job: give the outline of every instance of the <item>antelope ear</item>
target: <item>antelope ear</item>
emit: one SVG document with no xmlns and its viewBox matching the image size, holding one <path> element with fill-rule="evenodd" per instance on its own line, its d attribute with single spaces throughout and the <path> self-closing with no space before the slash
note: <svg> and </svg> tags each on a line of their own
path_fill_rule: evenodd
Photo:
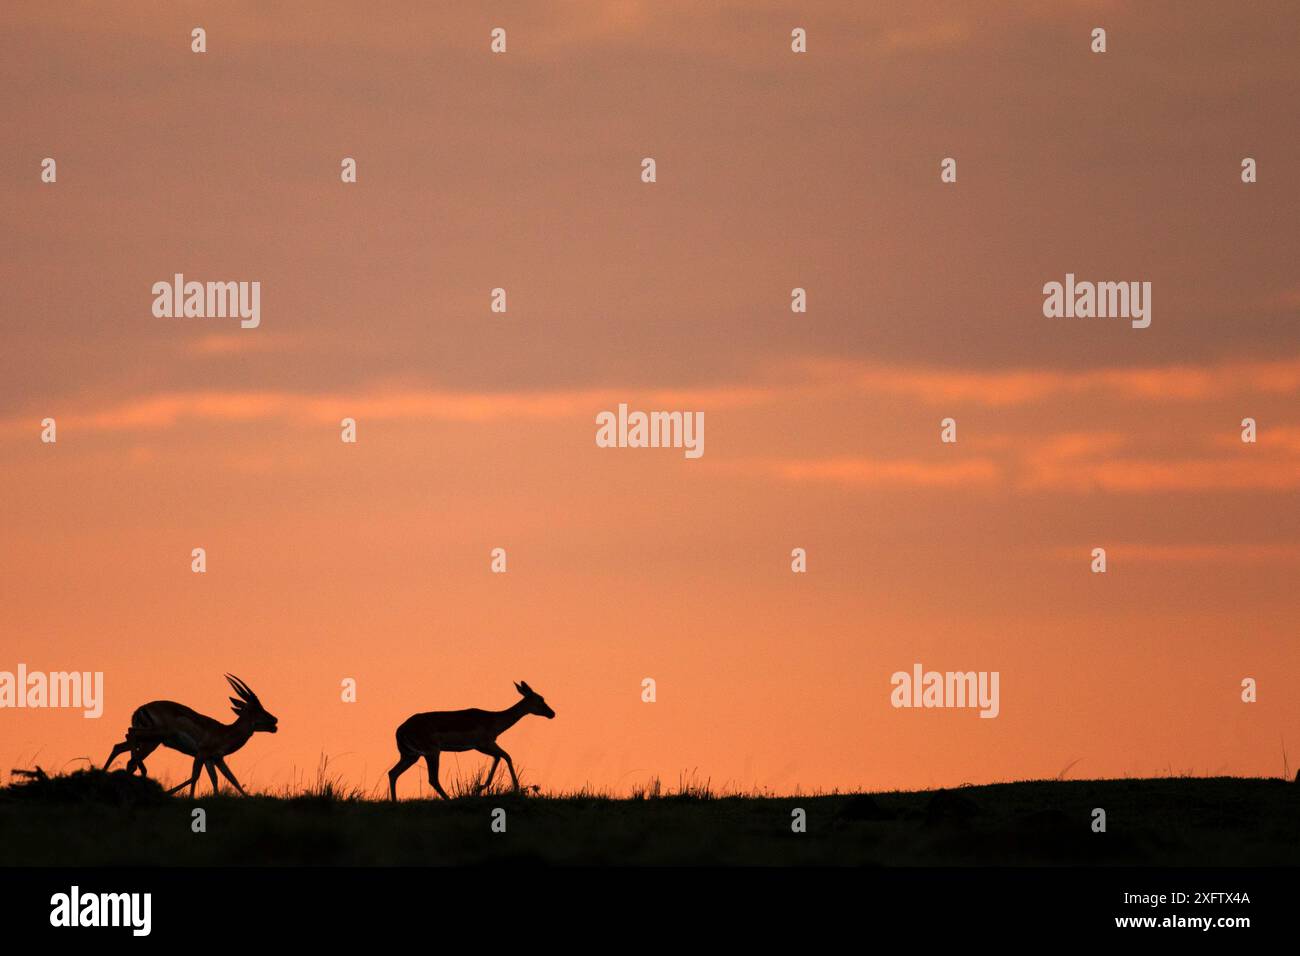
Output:
<svg viewBox="0 0 1300 956">
<path fill-rule="evenodd" d="M 520 682 L 520 686 L 521 692 L 527 694 L 531 694 L 536 693 L 529 686 L 526 682 Z"/>
<path fill-rule="evenodd" d="M 515 688 L 521 695 L 525 693 L 524 686 L 519 682 L 517 681 L 513 683 Z"/>
<path fill-rule="evenodd" d="M 245 702 L 241 700 L 231 697 L 233 698 L 228 698 L 232 704 L 232 708 L 236 713 L 240 713 L 245 706 Z"/>
</svg>

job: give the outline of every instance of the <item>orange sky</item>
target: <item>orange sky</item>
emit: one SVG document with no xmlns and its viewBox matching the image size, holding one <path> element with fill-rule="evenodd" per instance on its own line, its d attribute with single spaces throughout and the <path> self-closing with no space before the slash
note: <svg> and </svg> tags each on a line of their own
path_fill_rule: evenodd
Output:
<svg viewBox="0 0 1300 956">
<path fill-rule="evenodd" d="M 509 706 L 518 678 L 545 694 L 558 719 L 527 719 L 501 739 L 529 783 L 626 789 L 656 775 L 748 788 L 908 788 L 1055 775 L 1076 759 L 1071 776 L 1282 773 L 1284 744 L 1300 766 L 1296 583 L 1300 568 L 1300 189 L 1294 6 L 1165 3 L 949 4 L 591 2 L 556 4 L 410 4 L 386 18 L 355 4 L 8 5 L 0 13 L 2 343 L 0 355 L 0 669 L 103 670 L 106 715 L 0 709 L 0 767 L 101 762 L 141 702 L 168 697 L 229 720 L 223 671 L 240 674 L 280 718 L 280 734 L 255 738 L 229 762 L 244 784 L 265 789 L 312 777 L 321 753 L 347 782 L 375 788 L 395 758 L 392 730 L 416 710 Z M 1001 714 L 891 708 L 889 675 L 918 661 L 933 669 L 1000 671 Z M 1041 287 L 1065 277 L 1153 282 L 1153 325 L 1043 318 Z M 706 454 L 595 447 L 595 414 L 618 406 L 706 412 Z M 261 328 L 223 319 L 155 319 L 150 286 L 174 275 L 262 282 Z M 150 770 L 179 779 L 189 759 L 159 752 Z M 478 770 L 488 758 L 444 759 L 445 774 Z M 488 53 L 488 30 L 507 27 L 508 54 Z M 1108 28 L 1109 53 L 1088 52 L 1091 27 Z M 489 290 L 507 288 L 509 314 L 489 313 Z M 1108 548 L 1109 573 L 1089 573 L 1091 548 Z M 489 573 L 491 548 L 508 548 L 508 574 Z M 357 445 L 339 442 L 341 417 L 359 420 Z M 959 443 L 940 445 L 939 420 L 957 419 Z M 958 158 L 958 183 L 938 182 L 942 157 Z M 808 29 L 808 55 L 789 52 L 792 27 Z M 1240 183 L 1241 157 L 1258 159 L 1259 183 Z M 789 312 L 792 287 L 808 288 L 808 314 Z M 790 573 L 791 548 L 808 549 L 809 573 Z M 358 183 L 339 183 L 342 157 L 358 159 Z M 1257 445 L 1238 440 L 1244 416 L 1260 422 Z M 657 159 L 658 183 L 639 182 L 641 157 Z M 207 28 L 208 53 L 189 52 L 192 27 Z M 43 157 L 58 159 L 58 183 L 38 181 Z M 57 445 L 38 440 L 45 416 L 58 419 Z M 189 550 L 203 546 L 210 570 L 192 575 Z M 1259 681 L 1259 703 L 1239 701 L 1246 676 Z M 358 703 L 340 702 L 343 678 L 358 680 Z M 641 703 L 642 678 L 658 681 L 658 702 Z"/>
</svg>

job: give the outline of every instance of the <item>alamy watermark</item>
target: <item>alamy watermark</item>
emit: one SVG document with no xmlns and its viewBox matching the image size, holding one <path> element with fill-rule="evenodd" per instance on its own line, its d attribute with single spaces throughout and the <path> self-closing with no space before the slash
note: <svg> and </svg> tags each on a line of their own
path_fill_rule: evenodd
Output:
<svg viewBox="0 0 1300 956">
<path fill-rule="evenodd" d="M 103 672 L 52 672 L 28 671 L 25 663 L 19 663 L 16 672 L 0 671 L 0 709 L 9 708 L 81 708 L 86 719 L 99 719 L 103 711 Z"/>
<path fill-rule="evenodd" d="M 183 274 L 176 273 L 171 282 L 164 281 L 154 282 L 151 291 L 155 297 L 152 308 L 153 316 L 160 318 L 214 318 L 239 317 L 241 328 L 257 328 L 260 324 L 260 281 L 185 281 Z"/>
<path fill-rule="evenodd" d="M 891 676 L 891 705 L 896 708 L 914 707 L 935 708 L 980 708 L 980 718 L 996 718 L 1000 712 L 999 693 L 1000 672 L 982 671 L 950 672 L 924 671 L 920 662 L 914 664 L 911 672 L 897 671 Z"/>
<path fill-rule="evenodd" d="M 617 412 L 605 411 L 598 413 L 595 420 L 598 427 L 595 438 L 596 446 L 603 448 L 682 448 L 687 459 L 697 459 L 704 454 L 704 412 L 629 411 L 627 403 L 620 403 Z"/>
<path fill-rule="evenodd" d="M 1054 281 L 1046 283 L 1042 289 L 1044 297 L 1043 314 L 1049 318 L 1130 318 L 1132 328 L 1148 328 L 1151 323 L 1151 281 L 1113 282 L 1076 282 L 1074 273 L 1067 273 L 1064 283 Z"/>
<path fill-rule="evenodd" d="M 54 927 L 130 927 L 135 936 L 149 936 L 151 931 L 151 892 L 105 893 L 83 892 L 74 884 L 68 893 L 56 893 L 51 896 L 50 924 Z"/>
</svg>

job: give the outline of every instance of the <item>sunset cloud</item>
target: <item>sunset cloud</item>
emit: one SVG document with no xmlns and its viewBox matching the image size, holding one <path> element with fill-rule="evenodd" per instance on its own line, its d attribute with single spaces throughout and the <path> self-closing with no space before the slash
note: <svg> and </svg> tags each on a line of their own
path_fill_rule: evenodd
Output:
<svg viewBox="0 0 1300 956">
<path fill-rule="evenodd" d="M 1235 491 L 1282 491 L 1300 488 L 1300 461 L 1293 459 L 1262 460 L 1246 451 L 1234 460 L 1172 458 L 1168 460 L 1138 458 L 1088 462 L 1075 462 L 1059 468 L 1034 467 L 1019 483 L 1027 490 L 1049 489 L 1078 492 L 1096 491 L 1132 493 Z"/>
<path fill-rule="evenodd" d="M 772 400 L 774 393 L 768 389 L 739 387 L 709 387 L 697 389 L 595 389 L 562 391 L 492 392 L 383 388 L 378 387 L 337 394 L 302 394 L 280 391 L 209 391 L 175 392 L 126 400 L 95 412 L 70 414 L 59 417 L 60 428 L 100 432 L 167 429 L 186 421 L 233 422 L 278 421 L 308 425 L 337 422 L 342 416 L 382 421 L 409 420 L 475 422 L 584 418 L 612 405 L 636 399 L 657 407 L 692 405 L 710 409 L 742 408 Z M 29 433 L 34 422 L 29 418 L 9 418 L 2 430 L 13 437 Z"/>
<path fill-rule="evenodd" d="M 1300 489 L 1300 459 L 1293 457 L 1264 457 L 1247 448 L 1219 459 L 1172 456 L 1166 459 L 1114 454 L 1125 443 L 1116 436 L 1059 435 L 1041 441 L 1029 436 L 999 457 L 981 456 L 942 462 L 903 458 L 841 457 L 780 460 L 754 460 L 717 466 L 784 481 L 830 483 L 848 486 L 888 486 L 978 488 L 998 486 L 1033 492 L 1143 494 L 1170 492 L 1281 491 Z"/>
<path fill-rule="evenodd" d="M 987 459 L 970 459 L 953 462 L 934 462 L 917 459 L 893 459 L 847 456 L 801 460 L 756 460 L 737 463 L 733 469 L 795 483 L 823 483 L 853 486 L 954 487 L 994 484 L 1001 475 L 998 465 Z"/>
<path fill-rule="evenodd" d="M 1137 399 L 1160 402 L 1193 401 L 1250 393 L 1281 395 L 1300 395 L 1300 356 L 1273 361 L 1233 362 L 1209 365 L 1182 365 L 1072 370 L 1031 369 L 977 370 L 874 366 L 830 360 L 809 360 L 802 363 L 813 378 L 823 381 L 847 382 L 864 392 L 899 395 L 930 404 L 966 402 L 989 407 L 1024 405 L 1049 399 L 1088 396 Z"/>
<path fill-rule="evenodd" d="M 280 351 L 290 348 L 295 342 L 285 335 L 265 332 L 258 335 L 247 335 L 236 332 L 223 334 L 217 333 L 206 334 L 182 343 L 181 350 L 186 354 L 204 357 L 233 356 Z"/>
</svg>

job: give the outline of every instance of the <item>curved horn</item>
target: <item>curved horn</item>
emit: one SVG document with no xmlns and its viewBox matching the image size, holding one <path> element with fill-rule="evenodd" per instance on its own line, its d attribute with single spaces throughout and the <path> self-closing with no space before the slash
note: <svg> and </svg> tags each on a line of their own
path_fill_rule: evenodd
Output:
<svg viewBox="0 0 1300 956">
<path fill-rule="evenodd" d="M 258 703 L 258 699 L 254 692 L 240 679 L 230 674 L 225 674 L 226 678 L 239 696 L 251 703 Z"/>
</svg>

